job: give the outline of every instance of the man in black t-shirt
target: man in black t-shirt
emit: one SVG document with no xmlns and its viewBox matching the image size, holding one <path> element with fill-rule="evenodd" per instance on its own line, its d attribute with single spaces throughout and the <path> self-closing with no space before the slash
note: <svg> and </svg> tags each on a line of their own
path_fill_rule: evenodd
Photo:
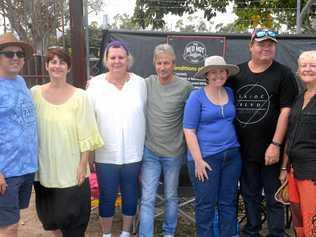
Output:
<svg viewBox="0 0 316 237">
<path fill-rule="evenodd" d="M 280 156 L 287 127 L 288 116 L 294 99 L 297 93 L 297 87 L 295 77 L 290 69 L 274 60 L 277 45 L 276 32 L 266 29 L 256 29 L 252 35 L 249 47 L 251 58 L 248 62 L 243 63 L 239 65 L 240 73 L 229 81 L 235 92 L 237 117 L 236 115 L 236 127 L 241 147 L 241 152 L 243 160 L 243 165 L 241 179 L 241 192 L 246 205 L 247 223 L 243 230 L 244 236 L 259 236 L 259 232 L 261 227 L 261 216 L 260 205 L 263 197 L 265 198 L 268 218 L 268 228 L 271 236 L 284 236 L 284 211 L 283 206 L 275 201 L 274 194 L 280 185 L 278 178 L 280 171 Z"/>
</svg>

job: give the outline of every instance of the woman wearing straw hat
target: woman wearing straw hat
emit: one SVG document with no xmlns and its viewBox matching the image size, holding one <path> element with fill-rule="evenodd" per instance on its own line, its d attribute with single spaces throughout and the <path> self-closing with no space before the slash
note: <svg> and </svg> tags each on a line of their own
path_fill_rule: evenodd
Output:
<svg viewBox="0 0 316 237">
<path fill-rule="evenodd" d="M 184 114 L 184 132 L 189 151 L 188 154 L 188 167 L 194 190 L 196 197 L 196 214 L 195 212 L 197 235 L 199 237 L 206 237 L 213 236 L 213 219 L 215 215 L 215 207 L 217 206 L 219 214 L 220 236 L 224 237 L 233 236 L 238 236 L 237 229 L 236 206 L 237 186 L 241 168 L 241 162 L 237 137 L 233 123 L 235 118 L 234 96 L 231 89 L 223 86 L 229 76 L 237 74 L 240 69 L 236 66 L 231 64 L 227 64 L 223 58 L 219 56 L 212 56 L 205 59 L 205 66 L 198 71 L 197 76 L 202 76 L 206 78 L 208 84 L 203 88 L 192 92 L 186 104 Z"/>
</svg>

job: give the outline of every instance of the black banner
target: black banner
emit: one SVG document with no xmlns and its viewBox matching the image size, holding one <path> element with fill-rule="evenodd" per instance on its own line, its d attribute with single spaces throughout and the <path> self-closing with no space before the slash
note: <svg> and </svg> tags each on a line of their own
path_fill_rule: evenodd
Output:
<svg viewBox="0 0 316 237">
<path fill-rule="evenodd" d="M 176 52 L 177 59 L 176 64 L 176 71 L 179 76 L 185 77 L 198 87 L 203 85 L 205 81 L 191 76 L 195 74 L 199 67 L 203 66 L 199 59 L 201 54 L 205 57 L 217 54 L 225 57 L 227 63 L 239 64 L 250 59 L 249 48 L 250 34 L 205 34 L 181 33 L 159 32 L 133 31 L 112 31 L 105 31 L 103 37 L 100 48 L 101 54 L 99 62 L 99 73 L 104 71 L 102 58 L 104 49 L 107 43 L 114 39 L 121 40 L 127 43 L 132 55 L 134 56 L 135 62 L 130 71 L 144 77 L 155 74 L 155 70 L 153 64 L 153 50 L 159 44 L 168 42 L 173 45 Z M 297 69 L 297 59 L 301 52 L 308 50 L 316 49 L 316 37 L 305 35 L 279 35 L 278 40 L 276 60 L 286 65 L 291 68 L 294 73 Z M 192 43 L 190 48 L 185 52 L 185 45 L 191 42 L 200 42 L 206 46 L 206 52 L 201 48 L 199 43 Z M 195 63 L 190 63 L 183 59 L 183 56 L 188 59 L 192 59 Z"/>
<path fill-rule="evenodd" d="M 192 82 L 195 87 L 200 87 L 205 85 L 205 79 L 194 78 L 195 73 L 202 67 L 204 66 L 204 62 L 205 58 L 214 55 L 225 56 L 226 41 L 226 37 L 204 36 L 182 36 L 168 35 L 167 38 L 167 42 L 172 45 L 175 51 L 177 57 L 176 62 L 175 72 L 177 76 L 184 78 Z"/>
</svg>

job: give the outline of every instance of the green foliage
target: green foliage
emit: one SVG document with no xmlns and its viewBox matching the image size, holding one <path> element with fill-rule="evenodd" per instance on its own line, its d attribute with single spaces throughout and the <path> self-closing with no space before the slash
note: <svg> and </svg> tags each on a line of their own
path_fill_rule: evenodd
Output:
<svg viewBox="0 0 316 237">
<path fill-rule="evenodd" d="M 234 13 L 238 16 L 238 20 L 236 23 L 240 29 L 245 30 L 249 28 L 253 28 L 259 25 L 263 27 L 271 28 L 280 29 L 281 25 L 286 25 L 289 30 L 294 30 L 296 23 L 296 0 L 255 0 L 251 1 L 239 0 L 234 0 Z M 306 3 L 306 1 L 302 0 L 302 4 Z"/>
<path fill-rule="evenodd" d="M 99 58 L 100 54 L 99 50 L 101 45 L 100 44 L 102 41 L 103 31 L 101 27 L 99 26 L 97 22 L 93 21 L 88 27 L 89 45 L 89 55 L 93 55 Z M 71 33 L 70 29 L 67 29 L 64 35 L 64 36 L 58 38 L 57 45 L 58 46 L 66 48 L 68 50 L 70 50 L 71 46 Z"/>
<path fill-rule="evenodd" d="M 69 2 L 65 0 L 1 0 L 0 9 L 0 14 L 2 18 L 9 22 L 9 26 L 5 25 L 5 30 L 10 31 L 15 31 L 19 36 L 21 40 L 32 42 L 36 52 L 41 55 L 45 54 L 46 50 L 48 46 L 55 45 L 59 43 L 56 35 L 60 32 L 68 25 L 70 17 L 69 12 Z M 88 0 L 88 9 L 97 7 L 101 8 L 102 4 L 102 0 Z"/>
<path fill-rule="evenodd" d="M 98 57 L 100 56 L 100 52 L 99 52 L 101 45 L 103 34 L 103 30 L 99 26 L 97 22 L 91 22 L 91 23 L 88 28 L 89 42 L 89 54 Z"/>
<path fill-rule="evenodd" d="M 159 29 L 163 28 L 166 23 L 163 18 L 168 14 L 172 14 L 181 16 L 185 13 L 191 14 L 201 9 L 204 13 L 204 18 L 209 20 L 216 15 L 216 11 L 221 12 L 225 12 L 227 6 L 229 2 L 228 0 L 136 0 L 136 5 L 133 17 L 138 24 L 144 29 L 149 26 L 153 29 Z"/>
<path fill-rule="evenodd" d="M 186 18 L 183 17 L 177 20 L 175 24 L 175 27 L 176 31 L 185 32 L 205 32 L 209 31 L 208 27 L 205 21 L 203 18 L 196 16 L 191 16 L 191 15 Z M 184 22 L 189 22 L 185 24 Z"/>
<path fill-rule="evenodd" d="M 134 18 L 130 17 L 128 14 L 124 13 L 123 15 L 119 14 L 116 14 L 113 18 L 113 23 L 109 25 L 109 28 L 112 29 L 119 30 L 117 29 L 126 30 L 139 30 L 140 28 L 136 21 L 135 22 Z"/>
<path fill-rule="evenodd" d="M 279 29 L 283 26 L 286 26 L 289 32 L 294 32 L 296 25 L 296 0 L 137 0 L 134 15 L 135 22 L 137 22 L 143 29 L 149 26 L 153 29 L 162 29 L 166 23 L 164 20 L 164 16 L 168 14 L 172 14 L 181 16 L 185 13 L 192 14 L 199 10 L 203 11 L 205 19 L 209 20 L 219 12 L 225 12 L 227 7 L 230 3 L 233 4 L 233 12 L 237 15 L 238 19 L 234 23 L 227 26 L 223 25 L 218 25 L 217 30 L 221 30 L 235 32 L 244 32 L 259 25 L 263 27 Z M 302 29 L 306 32 L 311 29 L 311 23 L 312 11 L 304 19 Z M 302 9 L 309 0 L 301 0 Z M 315 15 L 316 10 L 314 10 Z"/>
</svg>

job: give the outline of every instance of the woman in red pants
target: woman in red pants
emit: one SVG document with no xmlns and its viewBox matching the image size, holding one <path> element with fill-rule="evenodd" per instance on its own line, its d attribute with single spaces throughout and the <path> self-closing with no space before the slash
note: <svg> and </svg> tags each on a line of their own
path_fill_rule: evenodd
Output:
<svg viewBox="0 0 316 237">
<path fill-rule="evenodd" d="M 287 141 L 280 177 L 281 183 L 288 179 L 290 204 L 296 236 L 301 237 L 316 237 L 316 50 L 303 52 L 299 57 L 298 62 L 298 70 L 297 74 L 306 86 L 306 90 L 297 97 L 290 114 Z"/>
</svg>

